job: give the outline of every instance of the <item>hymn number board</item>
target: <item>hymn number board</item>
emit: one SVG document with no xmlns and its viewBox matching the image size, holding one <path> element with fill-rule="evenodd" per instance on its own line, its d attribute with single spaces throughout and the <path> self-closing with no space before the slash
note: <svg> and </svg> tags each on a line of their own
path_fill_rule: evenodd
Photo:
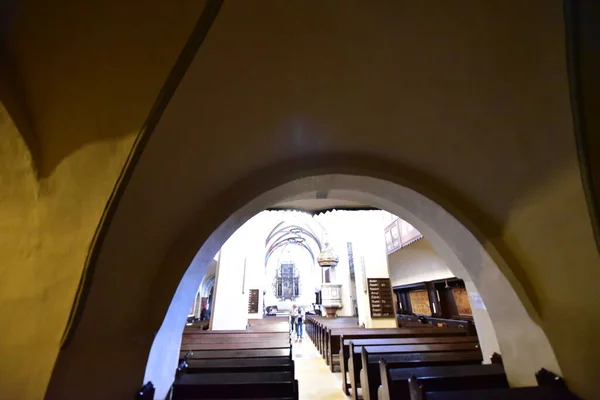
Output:
<svg viewBox="0 0 600 400">
<path fill-rule="evenodd" d="M 374 318 L 384 318 L 395 317 L 395 315 L 391 282 L 389 278 L 368 278 L 368 288 L 370 305 L 371 317 Z"/>
<path fill-rule="evenodd" d="M 257 289 L 250 289 L 249 292 L 248 313 L 258 313 L 259 311 L 259 290 Z"/>
</svg>

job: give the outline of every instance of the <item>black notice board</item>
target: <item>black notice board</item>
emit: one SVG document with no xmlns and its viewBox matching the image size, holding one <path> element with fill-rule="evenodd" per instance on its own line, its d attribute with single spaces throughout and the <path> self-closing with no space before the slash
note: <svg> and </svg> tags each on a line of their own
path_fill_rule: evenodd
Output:
<svg viewBox="0 0 600 400">
<path fill-rule="evenodd" d="M 249 313 L 258 313 L 259 311 L 259 290 L 257 289 L 250 289 L 249 291 L 248 312 Z"/>
<path fill-rule="evenodd" d="M 368 288 L 371 318 L 386 318 L 395 317 L 395 315 L 391 282 L 389 278 L 368 278 L 367 281 Z"/>
</svg>

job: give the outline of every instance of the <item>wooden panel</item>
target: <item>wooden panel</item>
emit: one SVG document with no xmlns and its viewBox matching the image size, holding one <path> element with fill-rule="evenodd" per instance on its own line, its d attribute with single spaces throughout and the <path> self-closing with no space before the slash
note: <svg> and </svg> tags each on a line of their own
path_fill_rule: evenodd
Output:
<svg viewBox="0 0 600 400">
<path fill-rule="evenodd" d="M 394 302 L 391 286 L 391 282 L 389 278 L 368 278 L 368 286 L 370 309 L 372 318 L 389 318 L 395 316 L 394 306 L 393 302 Z"/>
<path fill-rule="evenodd" d="M 464 316 L 472 316 L 472 312 L 467 292 L 465 288 L 456 288 L 456 287 L 452 289 L 452 293 L 455 300 L 459 315 Z"/>
<path fill-rule="evenodd" d="M 248 313 L 258 313 L 259 307 L 259 290 L 257 289 L 250 289 L 249 292 Z"/>
<path fill-rule="evenodd" d="M 419 290 L 417 291 L 411 291 L 409 294 L 412 308 L 412 312 L 415 314 L 431 316 L 432 314 L 429 298 L 428 292 L 425 290 Z"/>
</svg>

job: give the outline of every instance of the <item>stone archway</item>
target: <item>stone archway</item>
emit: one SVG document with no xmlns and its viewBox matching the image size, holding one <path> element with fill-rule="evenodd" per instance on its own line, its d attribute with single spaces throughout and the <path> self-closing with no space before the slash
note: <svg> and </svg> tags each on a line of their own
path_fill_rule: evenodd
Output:
<svg viewBox="0 0 600 400">
<path fill-rule="evenodd" d="M 456 218 L 438 204 L 416 191 L 392 182 L 365 176 L 335 174 L 313 176 L 292 181 L 270 189 L 259 195 L 241 207 L 219 226 L 201 248 L 180 282 L 161 327 L 154 340 L 146 368 L 145 380 L 152 380 L 161 395 L 165 393 L 172 381 L 183 327 L 182 318 L 191 297 L 190 288 L 197 287 L 194 282 L 206 267 L 202 261 L 212 257 L 220 245 L 247 220 L 260 211 L 278 202 L 305 192 L 326 188 L 336 193 L 336 198 L 358 201 L 392 212 L 410 223 L 427 237 L 455 275 L 465 278 L 472 290 L 477 290 L 483 299 L 491 317 L 510 381 L 515 385 L 525 385 L 534 383 L 534 373 L 543 366 L 560 374 L 560 369 L 553 351 L 545 334 L 537 322 L 538 318 L 524 290 L 510 269 L 490 243 L 482 243 Z"/>
</svg>

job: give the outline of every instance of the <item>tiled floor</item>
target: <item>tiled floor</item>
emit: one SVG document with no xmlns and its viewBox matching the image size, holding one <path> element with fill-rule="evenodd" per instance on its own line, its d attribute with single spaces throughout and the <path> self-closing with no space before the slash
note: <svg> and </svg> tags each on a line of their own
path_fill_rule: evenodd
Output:
<svg viewBox="0 0 600 400">
<path fill-rule="evenodd" d="M 341 391 L 342 382 L 340 373 L 331 373 L 325 361 L 308 337 L 304 337 L 301 341 L 292 338 L 293 351 L 293 355 L 295 362 L 296 377 L 299 383 L 299 396 L 300 400 L 345 400 L 349 398 Z"/>
</svg>

